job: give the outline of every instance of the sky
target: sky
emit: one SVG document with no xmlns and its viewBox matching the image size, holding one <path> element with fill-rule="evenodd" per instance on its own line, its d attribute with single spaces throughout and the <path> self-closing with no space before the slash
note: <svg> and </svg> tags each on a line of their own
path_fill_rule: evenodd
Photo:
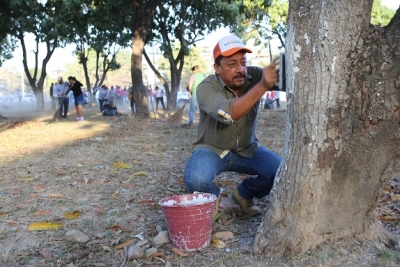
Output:
<svg viewBox="0 0 400 267">
<path fill-rule="evenodd" d="M 57 69 L 62 68 L 66 62 L 67 63 L 75 61 L 75 58 L 72 54 L 73 50 L 73 46 L 71 45 L 63 49 L 57 48 L 52 56 L 48 65 L 48 70 Z M 22 55 L 21 48 L 19 47 L 15 50 L 13 59 L 4 62 L 2 67 L 14 69 L 22 72 Z M 199 46 L 207 44 L 208 46 L 212 47 L 214 46 L 209 44 L 217 44 L 218 39 L 229 34 L 229 30 L 224 28 L 212 33 L 205 37 L 204 41 L 198 43 Z M 382 4 L 388 7 L 393 9 L 397 9 L 400 5 L 400 0 L 381 0 Z M 34 64 L 33 57 L 28 59 L 28 65 L 30 66 Z M 34 45 L 33 39 L 27 42 L 27 45 Z M 278 43 L 276 43 L 274 49 L 274 44 L 272 45 L 273 49 L 277 50 Z M 28 54 L 31 49 L 27 48 Z M 41 62 L 42 58 L 40 58 L 39 65 Z M 44 50 L 43 46 L 40 50 Z M 30 52 L 32 55 L 34 53 Z M 212 53 L 212 51 L 209 52 Z"/>
</svg>

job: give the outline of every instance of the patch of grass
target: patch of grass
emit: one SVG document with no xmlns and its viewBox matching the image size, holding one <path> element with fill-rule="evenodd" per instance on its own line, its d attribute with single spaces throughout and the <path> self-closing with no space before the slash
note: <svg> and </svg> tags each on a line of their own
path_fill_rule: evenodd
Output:
<svg viewBox="0 0 400 267">
<path fill-rule="evenodd" d="M 91 230 L 96 229 L 96 222 L 93 220 L 85 220 L 83 224 L 85 228 L 89 229 Z"/>
<path fill-rule="evenodd" d="M 383 249 L 377 253 L 377 255 L 378 257 L 383 260 L 385 264 L 384 266 L 386 266 L 391 262 L 400 263 L 400 252 L 398 251 L 394 251 Z"/>
</svg>

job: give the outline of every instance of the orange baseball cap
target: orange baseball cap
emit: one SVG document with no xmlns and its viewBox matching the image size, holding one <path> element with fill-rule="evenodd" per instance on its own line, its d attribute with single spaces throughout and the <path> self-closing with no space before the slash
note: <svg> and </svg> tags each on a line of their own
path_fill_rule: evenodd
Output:
<svg viewBox="0 0 400 267">
<path fill-rule="evenodd" d="M 235 35 L 229 35 L 219 40 L 213 51 L 214 59 L 214 60 L 221 55 L 224 56 L 228 57 L 240 51 L 243 51 L 247 53 L 252 53 L 251 49 L 246 48 L 242 40 L 240 39 Z"/>
</svg>

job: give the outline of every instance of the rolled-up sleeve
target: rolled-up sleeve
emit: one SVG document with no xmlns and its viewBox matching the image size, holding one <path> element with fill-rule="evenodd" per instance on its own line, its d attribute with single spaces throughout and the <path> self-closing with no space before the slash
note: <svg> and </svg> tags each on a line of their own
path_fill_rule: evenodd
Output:
<svg viewBox="0 0 400 267">
<path fill-rule="evenodd" d="M 217 81 L 210 82 L 208 81 L 204 81 L 199 84 L 196 95 L 199 106 L 199 108 L 212 117 L 218 121 L 227 124 L 232 124 L 233 122 L 231 114 L 232 114 L 232 109 L 233 101 L 237 98 L 234 93 L 228 90 L 222 90 L 223 85 Z M 215 90 L 216 86 L 220 88 L 219 90 Z"/>
</svg>

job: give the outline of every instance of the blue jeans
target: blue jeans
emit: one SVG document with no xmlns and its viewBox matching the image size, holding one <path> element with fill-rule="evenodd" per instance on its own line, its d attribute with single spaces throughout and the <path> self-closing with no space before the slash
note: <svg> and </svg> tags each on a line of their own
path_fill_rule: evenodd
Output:
<svg viewBox="0 0 400 267">
<path fill-rule="evenodd" d="M 281 99 L 278 98 L 274 100 L 276 103 L 278 110 L 281 106 L 280 105 L 280 101 L 279 100 Z"/>
<path fill-rule="evenodd" d="M 106 100 L 100 99 L 98 99 L 100 108 L 100 111 L 102 114 L 103 110 L 103 105 L 105 101 Z"/>
<path fill-rule="evenodd" d="M 69 106 L 69 99 L 70 98 L 66 97 L 63 99 L 62 97 L 58 97 L 58 102 L 60 106 L 59 113 L 59 117 L 67 117 L 68 110 Z"/>
<path fill-rule="evenodd" d="M 260 146 L 256 151 L 252 158 L 248 158 L 241 156 L 231 150 L 222 160 L 213 150 L 206 148 L 199 148 L 194 151 L 187 163 L 184 173 L 184 180 L 189 192 L 195 191 L 214 194 L 218 197 L 220 193 L 220 188 L 214 182 L 216 175 L 223 172 L 230 171 L 252 175 L 238 185 L 238 191 L 241 196 L 246 199 L 261 198 L 269 194 L 273 186 L 276 173 L 282 159 L 278 155 L 264 147 Z"/>
<path fill-rule="evenodd" d="M 195 112 L 198 108 L 198 104 L 196 95 L 194 94 L 193 94 L 190 99 L 190 103 L 189 118 L 189 125 L 193 125 L 194 121 L 194 116 Z"/>
</svg>

